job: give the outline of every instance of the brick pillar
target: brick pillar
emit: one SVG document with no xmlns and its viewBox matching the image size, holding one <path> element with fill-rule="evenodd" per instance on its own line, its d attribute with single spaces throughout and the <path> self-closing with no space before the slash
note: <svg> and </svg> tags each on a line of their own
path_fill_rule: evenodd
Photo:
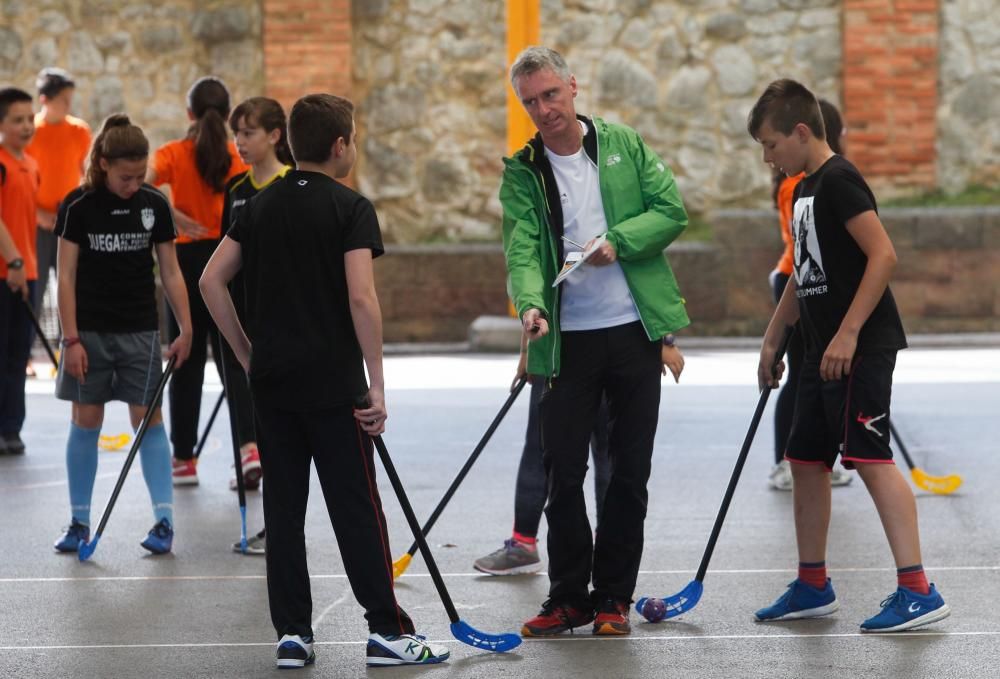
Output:
<svg viewBox="0 0 1000 679">
<path fill-rule="evenodd" d="M 847 139 L 849 155 L 873 186 L 901 190 L 935 188 L 937 86 L 939 67 L 938 41 L 940 0 L 844 0 L 844 112 L 849 132 Z"/>
<path fill-rule="evenodd" d="M 350 0 L 263 0 L 263 29 L 265 88 L 266 95 L 278 100 L 288 111 L 295 100 L 307 93 L 326 92 L 351 98 L 351 70 L 352 66 Z"/>
</svg>

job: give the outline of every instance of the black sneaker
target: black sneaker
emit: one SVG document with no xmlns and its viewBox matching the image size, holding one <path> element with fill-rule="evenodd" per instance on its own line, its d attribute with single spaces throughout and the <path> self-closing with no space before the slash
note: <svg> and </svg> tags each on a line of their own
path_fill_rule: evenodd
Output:
<svg viewBox="0 0 1000 679">
<path fill-rule="evenodd" d="M 17 433 L 3 435 L 6 451 L 6 453 L 14 455 L 21 455 L 25 453 L 26 448 L 24 443 L 18 433 Z"/>
<path fill-rule="evenodd" d="M 279 640 L 276 652 L 276 664 L 279 669 L 298 669 L 315 662 L 315 654 L 313 650 L 313 638 L 286 634 Z"/>
</svg>

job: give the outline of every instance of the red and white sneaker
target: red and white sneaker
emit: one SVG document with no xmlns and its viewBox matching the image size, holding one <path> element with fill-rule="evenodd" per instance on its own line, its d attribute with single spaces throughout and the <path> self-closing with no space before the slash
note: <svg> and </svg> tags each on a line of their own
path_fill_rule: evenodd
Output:
<svg viewBox="0 0 1000 679">
<path fill-rule="evenodd" d="M 199 482 L 196 467 L 196 462 L 194 459 L 186 460 L 172 459 L 172 477 L 174 486 L 198 485 Z"/>
<path fill-rule="evenodd" d="M 244 485 L 246 490 L 258 490 L 262 477 L 262 470 L 258 448 L 254 445 L 241 453 L 241 466 L 244 479 Z M 237 482 L 235 477 L 230 480 L 230 490 L 237 490 Z"/>
</svg>

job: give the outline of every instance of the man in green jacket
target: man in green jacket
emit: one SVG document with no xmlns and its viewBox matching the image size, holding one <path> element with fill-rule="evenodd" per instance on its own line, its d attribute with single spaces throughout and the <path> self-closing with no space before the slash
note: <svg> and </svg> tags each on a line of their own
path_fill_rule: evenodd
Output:
<svg viewBox="0 0 1000 679">
<path fill-rule="evenodd" d="M 648 480 L 660 401 L 661 342 L 673 342 L 673 332 L 689 324 L 677 284 L 663 251 L 687 226 L 687 216 L 670 170 L 631 128 L 577 115 L 573 106 L 578 86 L 563 58 L 550 48 L 528 47 L 519 55 L 510 69 L 511 84 L 539 132 L 521 151 L 506 159 L 500 195 L 504 213 L 503 234 L 511 297 L 530 339 L 528 373 L 547 376 L 548 387 L 540 403 L 543 455 L 548 482 L 547 506 L 550 591 L 540 613 L 523 624 L 523 636 L 550 636 L 593 622 L 595 635 L 630 633 L 628 614 L 642 554 Z M 612 475 L 595 540 L 592 536 L 583 494 L 590 433 L 603 393 L 610 408 Z M 587 261 L 554 286 L 562 261 L 585 257 Z"/>
</svg>

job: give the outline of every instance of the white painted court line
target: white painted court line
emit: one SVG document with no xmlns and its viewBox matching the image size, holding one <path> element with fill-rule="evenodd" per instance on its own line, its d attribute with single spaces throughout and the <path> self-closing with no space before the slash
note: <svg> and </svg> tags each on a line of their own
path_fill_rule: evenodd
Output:
<svg viewBox="0 0 1000 679">
<path fill-rule="evenodd" d="M 807 639 L 848 639 L 886 637 L 909 639 L 917 637 L 1000 637 L 1000 630 L 951 632 L 943 631 L 913 631 L 898 633 L 866 633 L 764 634 L 696 635 L 654 635 L 603 637 L 577 635 L 548 638 L 525 639 L 527 645 L 574 642 L 596 642 L 711 641 L 723 640 L 762 641 L 768 642 Z M 178 643 L 66 645 L 0 646 L 0 651 L 100 650 L 230 648 L 264 647 L 273 649 L 275 642 L 233 642 L 229 643 Z M 314 646 L 363 646 L 367 641 L 334 641 L 315 641 Z M 461 643 L 454 639 L 429 640 L 435 644 L 456 644 Z"/>
<path fill-rule="evenodd" d="M 204 575 L 174 576 L 97 576 L 0 578 L 0 584 L 82 582 L 213 581 L 266 580 L 264 573 L 253 575 Z M 709 570 L 706 575 L 782 574 L 795 573 L 795 568 L 783 568 L 781 569 L 731 569 Z M 986 566 L 928 566 L 924 569 L 929 572 L 989 572 L 1000 571 L 1000 565 Z M 827 568 L 828 573 L 865 573 L 896 572 L 895 567 L 861 567 L 857 568 Z M 693 575 L 697 571 L 686 569 L 677 570 L 640 570 L 639 575 Z M 480 572 L 459 572 L 455 573 L 442 573 L 442 577 L 451 578 L 491 578 Z M 347 578 L 346 574 L 314 574 L 309 576 L 313 580 L 339 580 Z M 428 573 L 406 573 L 401 578 L 430 578 Z M 546 577 L 545 573 L 512 576 L 517 578 Z"/>
</svg>

